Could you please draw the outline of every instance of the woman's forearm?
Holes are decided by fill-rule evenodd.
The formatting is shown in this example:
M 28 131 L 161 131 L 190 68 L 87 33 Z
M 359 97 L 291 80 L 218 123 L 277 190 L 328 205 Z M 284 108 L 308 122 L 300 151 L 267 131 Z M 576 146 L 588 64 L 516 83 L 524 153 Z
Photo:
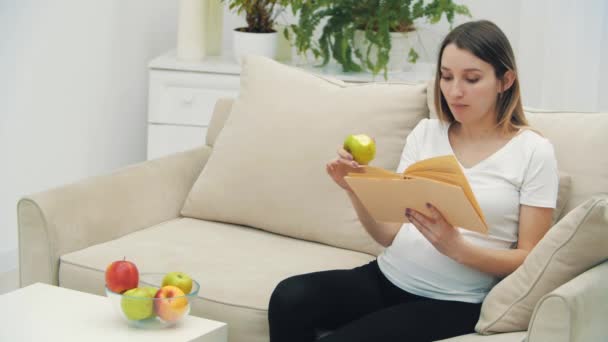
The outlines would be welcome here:
M 481 247 L 465 242 L 465 247 L 461 248 L 458 254 L 453 258 L 458 262 L 483 272 L 503 277 L 508 275 L 517 269 L 523 262 L 529 253 L 529 251 L 522 249 L 515 249 L 505 250 L 493 249 Z
M 350 191 L 346 191 L 350 199 L 360 221 L 370 236 L 381 245 L 385 247 L 389 246 L 392 242 L 397 233 L 401 227 L 401 223 L 388 223 L 376 222 L 355 194 Z

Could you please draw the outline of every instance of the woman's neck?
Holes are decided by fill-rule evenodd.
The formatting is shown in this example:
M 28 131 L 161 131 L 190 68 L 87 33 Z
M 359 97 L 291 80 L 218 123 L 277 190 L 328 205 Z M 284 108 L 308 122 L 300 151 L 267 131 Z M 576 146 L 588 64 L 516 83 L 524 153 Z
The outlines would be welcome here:
M 453 127 L 453 133 L 457 136 L 464 140 L 471 142 L 477 142 L 486 141 L 489 139 L 493 139 L 502 136 L 500 129 L 496 125 L 494 120 L 490 116 L 489 120 L 480 121 L 472 123 L 463 124 L 455 121 Z

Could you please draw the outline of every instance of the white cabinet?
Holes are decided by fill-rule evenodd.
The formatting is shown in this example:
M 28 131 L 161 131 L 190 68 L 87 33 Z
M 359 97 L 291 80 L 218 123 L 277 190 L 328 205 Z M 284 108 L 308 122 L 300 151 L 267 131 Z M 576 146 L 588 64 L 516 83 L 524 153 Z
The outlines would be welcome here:
M 199 146 L 205 143 L 205 137 L 215 103 L 219 98 L 228 97 L 235 98 L 239 92 L 240 66 L 230 57 L 209 57 L 199 62 L 187 62 L 176 59 L 174 50 L 152 60 L 149 65 L 148 124 L 147 158 L 152 159 Z M 341 79 L 348 82 L 364 82 L 375 81 L 369 73 L 342 74 L 338 66 L 330 65 L 322 69 L 304 66 L 297 66 L 308 71 Z M 389 74 L 389 81 L 421 81 L 430 79 L 433 74 L 433 64 L 417 63 L 411 71 Z M 385 81 L 379 75 L 376 81 Z
M 235 98 L 238 94 L 240 67 L 229 58 L 219 57 L 212 57 L 200 62 L 182 62 L 177 59 L 174 52 L 170 52 L 151 61 L 149 65 L 148 126 L 147 159 L 153 159 L 181 151 L 187 150 L 204 144 L 207 130 L 215 103 L 219 99 L 225 97 Z
M 159 124 L 178 124 L 183 125 L 206 126 L 209 122 L 214 105 L 218 98 L 237 96 L 239 77 L 234 75 L 221 75 L 201 73 L 190 73 L 174 71 L 154 70 L 150 74 L 150 97 L 151 105 L 149 115 L 149 122 Z

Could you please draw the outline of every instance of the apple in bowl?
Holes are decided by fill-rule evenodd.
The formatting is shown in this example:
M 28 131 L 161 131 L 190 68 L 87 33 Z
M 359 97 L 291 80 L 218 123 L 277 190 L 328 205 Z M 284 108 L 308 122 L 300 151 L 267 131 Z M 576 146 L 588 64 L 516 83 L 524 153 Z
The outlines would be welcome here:
M 191 277 L 187 274 L 183 272 L 171 272 L 167 273 L 163 279 L 162 284 L 163 287 L 169 285 L 175 286 L 176 287 L 183 291 L 183 293 L 190 293 L 192 287 L 193 281 Z
M 154 311 L 158 316 L 161 319 L 166 322 L 177 322 L 189 309 L 189 304 L 188 299 L 180 288 L 172 285 L 167 285 L 158 290 L 154 298 Z
M 133 262 L 129 261 L 125 259 L 111 262 L 106 269 L 105 275 L 106 286 L 112 291 L 118 293 L 122 293 L 126 291 L 137 287 L 139 282 L 139 272 L 137 267 Z
M 150 299 L 154 298 L 158 290 L 155 287 L 139 287 L 128 290 L 122 295 L 121 306 L 122 311 L 128 320 L 141 320 L 150 318 L 154 316 L 154 301 Z
M 199 283 L 190 277 L 191 281 L 191 287 L 190 292 L 186 293 L 176 286 L 170 285 L 163 286 L 163 279 L 168 275 L 164 273 L 141 273 L 139 277 L 139 283 L 137 287 L 128 290 L 122 293 L 112 291 L 106 284 L 105 288 L 106 294 L 115 310 L 128 324 L 137 328 L 146 329 L 157 329 L 172 326 L 177 324 L 190 313 L 191 305 L 198 295 L 200 287 Z

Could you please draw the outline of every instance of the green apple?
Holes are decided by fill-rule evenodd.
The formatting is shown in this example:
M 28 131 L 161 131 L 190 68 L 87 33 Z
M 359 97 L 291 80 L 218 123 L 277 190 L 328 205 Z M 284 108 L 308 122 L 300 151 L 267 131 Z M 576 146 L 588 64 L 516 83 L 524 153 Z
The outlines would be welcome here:
M 185 294 L 189 294 L 192 288 L 193 282 L 192 278 L 188 275 L 182 272 L 171 272 L 166 274 L 162 282 L 162 287 L 169 285 L 175 286 L 182 290 Z
M 344 149 L 350 153 L 353 157 L 356 162 L 362 165 L 367 165 L 375 156 L 376 148 L 374 140 L 367 135 L 363 134 L 358 134 L 354 135 L 348 135 L 344 142 Z
M 152 298 L 155 297 L 156 294 L 158 290 L 158 288 L 152 287 L 142 287 L 143 290 L 147 292 L 148 296 Z
M 152 287 L 138 287 L 124 292 L 121 302 L 121 307 L 124 313 L 129 320 L 141 320 L 149 318 L 154 315 L 154 299 L 157 289 Z

